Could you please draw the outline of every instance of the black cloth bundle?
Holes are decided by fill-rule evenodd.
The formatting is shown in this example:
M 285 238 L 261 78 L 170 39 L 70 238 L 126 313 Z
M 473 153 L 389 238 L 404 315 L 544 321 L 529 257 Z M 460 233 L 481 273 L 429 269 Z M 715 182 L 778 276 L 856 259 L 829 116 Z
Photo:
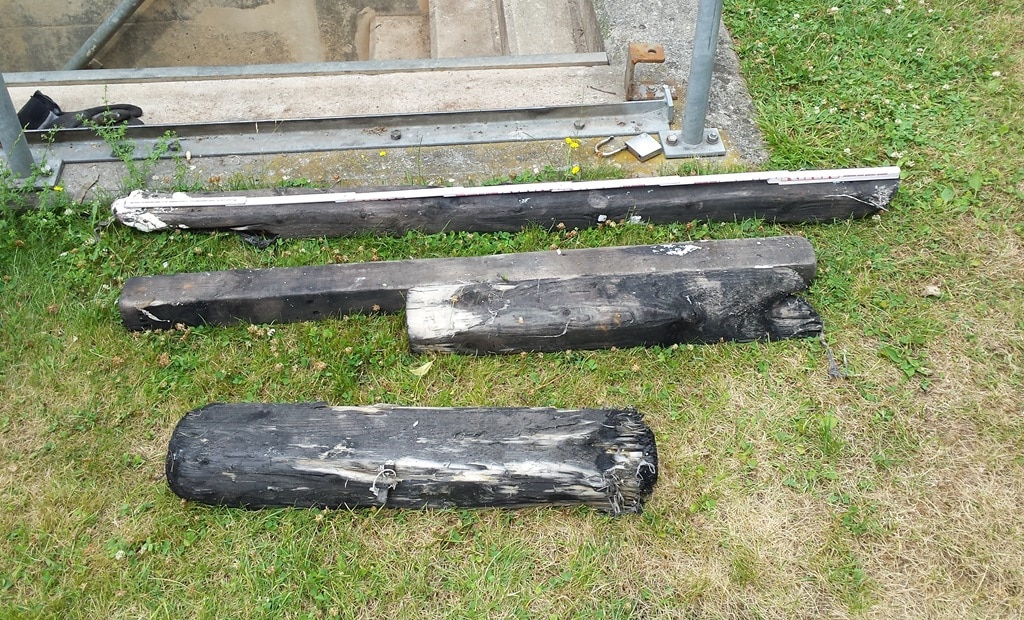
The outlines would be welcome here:
M 78 111 L 64 112 L 54 100 L 37 90 L 18 113 L 19 124 L 24 128 L 30 130 L 42 130 L 54 128 L 71 128 L 92 125 L 112 125 L 124 123 L 131 125 L 142 125 L 140 118 L 143 114 L 142 108 L 129 104 L 118 104 L 98 106 Z

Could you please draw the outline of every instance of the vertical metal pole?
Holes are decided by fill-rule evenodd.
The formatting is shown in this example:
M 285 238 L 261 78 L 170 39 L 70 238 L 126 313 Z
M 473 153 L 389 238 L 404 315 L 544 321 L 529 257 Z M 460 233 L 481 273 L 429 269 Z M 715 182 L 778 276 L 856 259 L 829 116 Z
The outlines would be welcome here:
M 0 144 L 6 153 L 8 166 L 15 176 L 19 178 L 26 178 L 31 175 L 34 161 L 24 136 L 23 129 L 19 121 L 2 73 L 0 71 Z
M 704 132 L 714 63 L 723 7 L 723 0 L 700 0 L 697 17 L 693 51 L 686 91 L 686 98 L 682 121 L 683 125 L 682 141 L 690 145 L 696 145 L 704 142 Z
M 123 0 L 89 38 L 63 68 L 65 71 L 82 69 L 110 39 L 145 0 Z

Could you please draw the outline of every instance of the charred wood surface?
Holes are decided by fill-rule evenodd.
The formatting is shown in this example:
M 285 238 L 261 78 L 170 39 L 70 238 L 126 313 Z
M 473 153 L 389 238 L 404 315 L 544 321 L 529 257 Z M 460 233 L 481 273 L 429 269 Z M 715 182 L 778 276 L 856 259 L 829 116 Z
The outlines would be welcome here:
M 445 231 L 514 232 L 528 226 L 586 228 L 608 221 L 631 221 L 657 224 L 696 221 L 727 221 L 754 218 L 783 223 L 827 222 L 868 216 L 886 208 L 899 185 L 898 168 L 792 172 L 785 171 L 687 177 L 663 177 L 609 181 L 546 183 L 470 188 L 381 189 L 338 192 L 318 190 L 257 190 L 224 194 L 156 194 L 139 191 L 114 203 L 113 212 L 121 223 L 146 231 L 171 229 L 226 230 L 286 237 L 344 236 L 370 233 L 399 235 L 412 230 L 430 233 Z
M 334 407 L 323 404 L 244 404 L 214 404 L 188 413 L 173 432 L 168 451 L 165 474 L 172 490 L 182 498 L 208 504 L 255 508 L 289 506 L 339 508 L 375 507 L 416 508 L 484 507 L 514 508 L 550 505 L 587 505 L 612 514 L 640 512 L 656 481 L 658 462 L 654 435 L 633 410 L 562 410 L 547 408 L 408 408 L 383 405 L 368 407 Z
M 791 294 L 805 289 L 808 283 L 791 268 L 744 268 L 692 274 L 656 273 L 634 275 L 535 280 L 516 283 L 492 283 L 414 288 L 408 293 L 407 318 L 410 346 L 414 352 L 453 352 L 474 354 L 581 349 L 737 341 L 772 340 L 820 335 L 822 324 L 820 317 L 807 302 Z
M 815 276 L 816 260 L 811 244 L 799 236 L 539 252 L 463 258 L 423 259 L 293 268 L 252 269 L 129 278 L 118 301 L 123 324 L 131 330 L 168 329 L 176 325 L 229 324 L 240 322 L 269 323 L 316 320 L 353 313 L 395 312 L 404 308 L 407 291 L 414 287 L 460 283 L 519 281 L 530 279 L 623 275 L 649 273 L 698 273 L 728 269 L 789 267 L 808 282 Z

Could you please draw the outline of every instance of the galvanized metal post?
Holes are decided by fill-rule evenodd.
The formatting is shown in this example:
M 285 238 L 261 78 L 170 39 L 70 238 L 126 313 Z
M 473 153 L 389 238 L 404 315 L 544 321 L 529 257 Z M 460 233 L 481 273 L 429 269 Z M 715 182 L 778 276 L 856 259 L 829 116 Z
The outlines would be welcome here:
M 145 0 L 123 0 L 97 29 L 86 41 L 67 64 L 62 69 L 66 71 L 81 69 L 92 59 L 100 48 L 107 43 L 116 32 Z
M 666 158 L 721 156 L 726 153 L 719 131 L 714 128 L 705 128 L 715 58 L 723 8 L 723 0 L 699 0 L 693 48 L 682 121 L 682 131 L 661 132 L 661 140 Z
M 32 155 L 26 142 L 22 127 L 19 121 L 2 73 L 0 73 L 0 144 L 6 153 L 8 166 L 15 176 L 19 178 L 26 178 L 31 175 L 34 163 Z
M 685 106 L 683 116 L 683 142 L 693 145 L 703 143 L 704 133 L 711 83 L 724 0 L 700 0 L 698 11 L 694 42 L 694 46 L 687 85 Z

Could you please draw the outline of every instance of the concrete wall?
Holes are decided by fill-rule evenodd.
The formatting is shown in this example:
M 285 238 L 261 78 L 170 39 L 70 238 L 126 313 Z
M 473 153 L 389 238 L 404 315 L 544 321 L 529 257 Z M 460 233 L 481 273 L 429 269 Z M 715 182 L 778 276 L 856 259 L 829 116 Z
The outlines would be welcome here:
M 420 0 L 149 0 L 140 7 L 128 22 L 96 57 L 104 68 L 225 65 L 356 60 L 355 35 L 359 12 L 367 8 L 382 14 L 407 14 L 420 12 Z M 0 70 L 5 72 L 57 70 L 61 68 L 121 0 L 0 0 Z

